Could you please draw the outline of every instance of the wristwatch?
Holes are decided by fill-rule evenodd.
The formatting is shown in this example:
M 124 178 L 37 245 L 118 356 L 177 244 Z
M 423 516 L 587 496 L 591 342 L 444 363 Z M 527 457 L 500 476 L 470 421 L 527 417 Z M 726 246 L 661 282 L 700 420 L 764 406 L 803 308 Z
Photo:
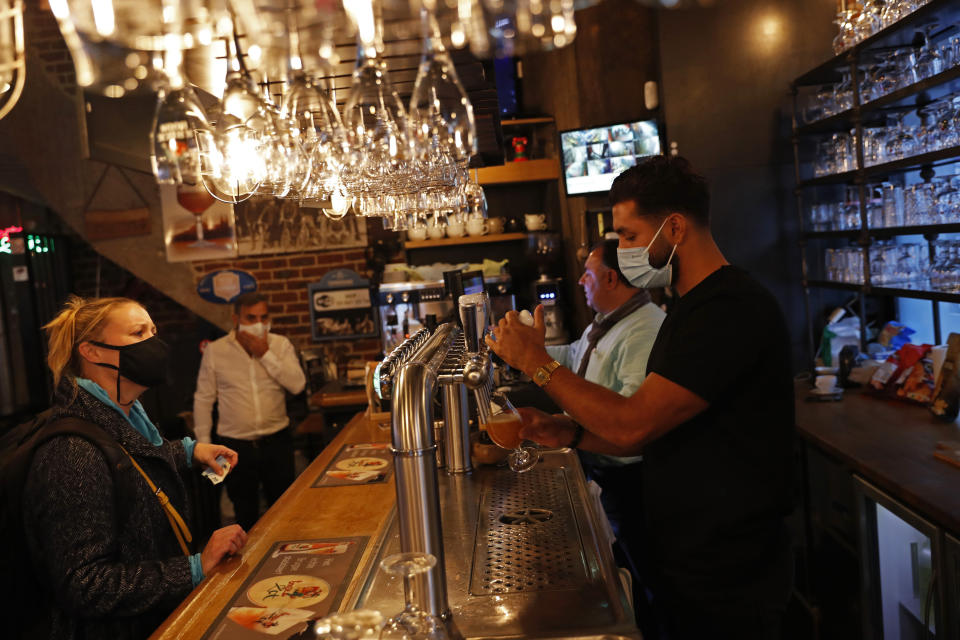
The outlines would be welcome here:
M 562 365 L 557 360 L 552 360 L 552 361 L 538 368 L 534 373 L 532 377 L 533 380 L 538 386 L 543 387 L 549 383 L 554 371 Z

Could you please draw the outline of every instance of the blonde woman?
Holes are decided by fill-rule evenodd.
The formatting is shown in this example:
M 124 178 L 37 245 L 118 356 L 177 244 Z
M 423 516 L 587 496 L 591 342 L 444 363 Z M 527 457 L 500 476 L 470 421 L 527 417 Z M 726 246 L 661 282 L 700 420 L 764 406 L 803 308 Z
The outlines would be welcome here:
M 24 522 L 32 565 L 47 588 L 51 625 L 50 638 L 125 639 L 146 638 L 222 558 L 241 550 L 247 536 L 237 524 L 215 531 L 201 553 L 191 554 L 180 542 L 169 517 L 137 466 L 169 497 L 170 503 L 189 523 L 187 495 L 180 474 L 209 467 L 219 472 L 218 455 L 237 465 L 237 454 L 227 447 L 198 443 L 187 437 L 180 441 L 165 441 L 146 415 L 137 398 L 148 388 L 165 382 L 168 351 L 145 308 L 127 298 L 83 299 L 72 296 L 58 316 L 45 327 L 49 337 L 48 361 L 56 388 L 51 420 L 70 416 L 97 424 L 129 453 L 135 463 L 111 470 L 103 452 L 85 438 L 67 435 L 55 437 L 36 450 L 24 490 Z

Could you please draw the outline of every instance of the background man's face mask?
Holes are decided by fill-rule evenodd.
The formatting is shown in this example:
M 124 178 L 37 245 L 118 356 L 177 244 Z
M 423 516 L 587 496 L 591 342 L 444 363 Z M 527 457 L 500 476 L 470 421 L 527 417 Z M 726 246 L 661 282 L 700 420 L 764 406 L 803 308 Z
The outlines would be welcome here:
M 237 330 L 251 334 L 259 338 L 264 338 L 270 328 L 270 322 L 263 323 L 259 322 L 252 324 L 239 324 Z

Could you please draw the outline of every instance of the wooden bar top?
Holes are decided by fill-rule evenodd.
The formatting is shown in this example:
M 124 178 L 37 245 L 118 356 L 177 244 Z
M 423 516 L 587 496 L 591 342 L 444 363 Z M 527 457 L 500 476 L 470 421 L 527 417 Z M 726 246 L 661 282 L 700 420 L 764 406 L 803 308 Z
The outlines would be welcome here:
M 151 637 L 159 639 L 201 638 L 276 541 L 363 536 L 370 537 L 353 578 L 342 601 L 349 603 L 362 583 L 378 540 L 389 523 L 389 516 L 395 501 L 394 474 L 385 482 L 370 485 L 315 488 L 310 487 L 343 446 L 348 443 L 389 442 L 389 431 L 380 428 L 363 413 L 359 413 L 307 468 L 249 532 L 248 542 L 241 556 L 222 563 L 200 584 Z
M 801 436 L 843 463 L 852 471 L 917 512 L 956 535 L 960 533 L 960 469 L 934 458 L 937 442 L 947 442 L 960 449 L 960 427 L 955 423 L 946 423 L 936 420 L 926 407 L 877 397 L 858 390 L 847 390 L 840 402 L 807 401 L 809 386 L 808 382 L 797 382 L 796 387 L 796 421 Z
M 326 384 L 319 390 L 311 395 L 309 399 L 309 404 L 314 407 L 327 408 L 361 405 L 367 404 L 366 390 L 362 387 L 346 387 L 338 382 L 331 382 Z

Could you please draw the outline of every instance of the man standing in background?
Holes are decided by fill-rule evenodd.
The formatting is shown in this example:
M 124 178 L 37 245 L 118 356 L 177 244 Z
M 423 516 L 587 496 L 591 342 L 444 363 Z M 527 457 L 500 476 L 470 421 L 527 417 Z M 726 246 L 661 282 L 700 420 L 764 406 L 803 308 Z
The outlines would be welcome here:
M 295 476 L 293 440 L 286 411 L 286 391 L 296 395 L 304 389 L 305 377 L 293 346 L 287 338 L 270 332 L 269 312 L 266 295 L 249 292 L 236 298 L 232 318 L 234 329 L 227 335 L 209 344 L 203 354 L 194 397 L 194 423 L 198 442 L 211 442 L 213 403 L 218 402 L 218 440 L 236 451 L 244 462 L 228 474 L 225 480 L 228 494 L 234 506 L 237 522 L 245 530 L 249 530 L 260 516 L 260 487 L 262 483 L 268 506 L 272 505 L 292 482 Z

